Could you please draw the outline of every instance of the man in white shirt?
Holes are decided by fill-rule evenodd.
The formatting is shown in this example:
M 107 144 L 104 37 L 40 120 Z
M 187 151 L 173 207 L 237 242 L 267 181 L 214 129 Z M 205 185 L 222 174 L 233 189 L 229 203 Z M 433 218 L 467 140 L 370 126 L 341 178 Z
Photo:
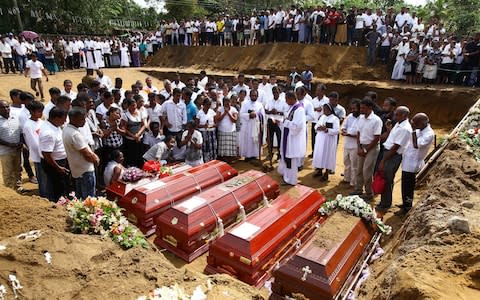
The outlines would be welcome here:
M 295 94 L 291 91 L 286 93 L 286 102 L 290 107 L 282 124 L 282 133 L 284 141 L 281 146 L 281 160 L 277 171 L 282 175 L 285 183 L 291 185 L 296 185 L 299 168 L 306 153 L 306 146 L 307 142 L 306 135 L 307 131 L 305 110 L 303 106 L 296 98 Z
M 44 100 L 44 94 L 42 80 L 42 73 L 46 78 L 47 83 L 48 81 L 48 76 L 46 71 L 42 63 L 38 61 L 35 53 L 31 53 L 31 60 L 27 61 L 25 73 L 26 78 L 30 73 L 30 83 L 32 90 L 34 90 L 36 96 L 41 96 L 42 103 Z
M 97 71 L 96 69 L 97 76 L 96 80 L 108 90 L 110 90 L 113 86 L 112 81 L 109 76 L 105 75 L 104 74 L 102 70 L 98 69 Z
M 7 38 L 3 38 L 0 42 L 0 50 L 3 62 L 5 69 L 7 75 L 11 70 L 14 75 L 16 73 L 13 60 L 12 52 L 12 48 L 10 44 L 8 43 Z
M 21 150 L 23 145 L 21 141 L 21 133 L 22 135 L 21 125 L 18 117 L 10 114 L 10 105 L 5 101 L 0 99 L 0 159 L 2 167 L 3 182 L 5 186 L 14 189 L 20 188 L 21 170 Z
M 233 87 L 232 90 L 234 92 L 238 95 L 239 94 L 241 90 L 245 90 L 247 95 L 251 94 L 250 93 L 250 88 L 244 83 L 245 81 L 245 75 L 242 73 L 241 72 L 238 76 L 238 84 Z
M 68 97 L 72 100 L 76 99 L 77 95 L 77 93 L 76 92 L 72 90 L 73 84 L 71 80 L 67 79 L 63 82 L 64 90 L 61 91 L 61 95 L 63 96 L 67 96 Z
M 402 205 L 398 206 L 402 209 L 394 214 L 399 215 L 404 215 L 411 209 L 414 197 L 414 191 L 416 183 L 416 174 L 422 169 L 425 164 L 424 160 L 434 140 L 435 134 L 430 125 L 428 116 L 423 113 L 417 113 L 412 119 L 412 132 L 410 138 L 410 142 L 403 152 L 402 159 Z
M 208 82 L 208 77 L 205 71 L 203 70 L 200 72 L 198 84 L 197 85 L 199 89 L 205 90 Z
M 318 84 L 316 90 L 316 96 L 312 101 L 312 103 L 314 111 L 314 117 L 312 121 L 311 132 L 312 154 L 308 156 L 313 159 L 313 155 L 316 138 L 316 133 L 315 126 L 317 122 L 323 114 L 323 105 L 329 103 L 330 101 L 326 94 L 327 87 L 323 84 Z
M 67 111 L 56 107 L 55 107 L 50 110 L 48 121 L 47 119 L 44 123 L 40 129 L 39 141 L 39 145 L 41 153 L 41 161 L 42 167 L 45 172 L 47 179 L 47 188 L 48 200 L 56 202 L 62 196 L 68 192 L 68 177 L 71 171 L 68 169 L 67 156 L 63 142 L 61 125 L 62 127 L 65 123 L 67 118 Z
M 360 114 L 360 100 L 356 99 L 352 99 L 350 103 L 350 108 L 351 112 L 346 118 L 344 122 L 341 127 L 341 134 L 344 138 L 344 149 L 343 153 L 344 171 L 344 182 L 348 184 L 353 187 L 355 187 L 358 161 L 357 146 L 357 133 L 356 128 L 357 124 Z
M 401 163 L 403 152 L 410 142 L 410 138 L 412 130 L 408 117 L 410 112 L 408 108 L 404 106 L 400 106 L 395 110 L 394 117 L 396 124 L 391 130 L 387 139 L 384 144 L 384 154 L 382 159 L 379 164 L 378 169 L 379 172 L 383 173 L 385 180 L 385 190 L 381 197 L 381 202 L 376 206 L 377 211 L 386 212 L 391 207 L 392 201 L 392 197 L 395 175 Z
M 182 131 L 187 122 L 187 114 L 186 107 L 185 103 L 180 101 L 181 95 L 181 91 L 178 89 L 174 89 L 172 99 L 168 100 L 162 104 L 161 115 L 161 123 L 164 127 L 164 132 L 166 136 L 171 135 L 178 136 Z
M 173 89 L 177 88 L 181 90 L 185 87 L 187 86 L 180 80 L 181 78 L 180 79 L 180 74 L 176 73 L 174 81 L 171 83 L 172 89 Z
M 99 157 L 93 152 L 88 144 L 87 139 L 84 137 L 79 129 L 85 125 L 86 117 L 86 112 L 83 108 L 77 107 L 73 107 L 68 114 L 70 121 L 63 130 L 62 138 L 72 176 L 75 182 L 75 188 L 77 197 L 84 199 L 96 196 L 96 187 L 95 166 L 99 164 Z
M 21 41 L 14 40 L 13 48 L 14 48 L 16 55 L 16 61 L 18 68 L 18 70 L 22 75 L 25 68 L 26 63 L 27 59 L 27 48 L 26 43 L 24 38 L 23 37 L 19 40 Z
M 379 142 L 383 124 L 381 119 L 372 112 L 375 104 L 370 98 L 364 98 L 360 104 L 360 110 L 361 114 L 357 121 L 356 129 L 357 133 L 357 153 L 358 157 L 357 172 L 355 180 L 355 191 L 350 195 L 363 195 L 363 190 L 365 190 L 365 195 L 362 197 L 367 201 L 373 200 L 373 194 L 371 186 L 374 169 L 380 148 L 379 146 Z
M 280 42 L 283 41 L 283 21 L 286 15 L 285 11 L 283 10 L 281 6 L 280 5 L 279 9 L 275 15 L 275 40 L 276 42 Z
M 267 102 L 265 106 L 265 111 L 267 119 L 267 141 L 269 153 L 269 160 L 271 160 L 273 156 L 274 140 L 274 136 L 276 136 L 278 151 L 277 156 L 277 160 L 280 160 L 281 129 L 279 125 L 283 122 L 285 113 L 289 110 L 289 107 L 285 100 L 280 99 L 280 95 L 278 87 L 272 87 L 272 97 L 267 97 Z

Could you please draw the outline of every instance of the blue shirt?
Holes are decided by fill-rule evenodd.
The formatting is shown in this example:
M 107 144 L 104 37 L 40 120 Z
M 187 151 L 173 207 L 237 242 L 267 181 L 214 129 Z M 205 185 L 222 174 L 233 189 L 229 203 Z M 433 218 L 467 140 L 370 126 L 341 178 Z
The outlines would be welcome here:
M 188 122 L 194 119 L 198 112 L 198 110 L 196 106 L 193 101 L 189 101 L 191 102 L 187 105 L 186 104 L 187 116 L 187 120 Z
M 259 17 L 260 29 L 264 29 L 265 27 L 264 28 L 265 22 L 265 15 L 264 17 L 263 15 Z

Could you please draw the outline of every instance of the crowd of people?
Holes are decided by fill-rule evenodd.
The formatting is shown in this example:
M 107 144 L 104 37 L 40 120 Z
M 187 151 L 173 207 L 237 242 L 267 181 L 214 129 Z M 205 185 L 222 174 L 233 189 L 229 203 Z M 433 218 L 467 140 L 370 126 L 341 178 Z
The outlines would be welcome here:
M 149 77 L 125 87 L 121 78 L 115 78 L 113 82 L 99 70 L 96 76 L 90 71 L 76 86 L 75 92 L 71 80 L 65 80 L 63 87 L 49 88 L 50 101 L 45 105 L 29 92 L 16 89 L 10 91 L 11 104 L 4 100 L 0 101 L 0 158 L 5 186 L 21 190 L 21 160 L 31 182 L 38 183 L 40 195 L 54 201 L 73 190 L 80 197 L 94 196 L 106 186 L 121 179 L 126 167 L 142 167 L 146 161 L 157 161 L 163 165 L 182 161 L 194 167 L 215 158 L 235 163 L 239 158 L 256 165 L 262 157 L 262 150 L 265 145 L 268 150 L 267 161 L 278 161 L 278 170 L 287 186 L 297 184 L 298 172 L 304 168 L 306 156 L 312 158 L 313 176 L 324 182 L 333 174 L 340 176 L 336 169 L 337 152 L 342 151 L 344 164 L 343 183 L 351 188 L 352 194 L 359 195 L 367 201 L 373 201 L 372 177 L 376 171 L 383 173 L 387 183 L 377 210 L 387 211 L 392 203 L 392 189 L 396 171 L 402 164 L 402 205 L 399 213 L 405 213 L 411 208 L 416 174 L 422 166 L 434 137 L 427 115 L 420 113 L 411 118 L 408 107 L 398 106 L 394 98 L 385 98 L 380 108 L 376 92 L 370 92 L 361 99 L 349 99 L 348 113 L 339 103 L 340 95 L 321 84 L 314 85 L 312 71 L 291 72 L 286 82 L 277 82 L 276 75 L 263 76 L 260 80 L 240 74 L 233 79 L 208 77 L 205 71 L 183 82 L 177 73 L 173 81 L 165 80 L 163 88 L 156 88 Z M 308 135 L 311 139 L 311 153 L 307 151 Z M 343 138 L 343 152 L 339 147 L 339 138 Z M 35 173 L 29 165 L 32 161 Z
M 477 75 L 480 63 L 480 35 L 462 37 L 446 31 L 440 20 L 433 16 L 428 22 L 419 17 L 407 7 L 402 7 L 400 11 L 395 11 L 392 7 L 386 10 L 366 8 L 352 8 L 324 6 L 302 8 L 294 5 L 287 9 L 280 7 L 268 10 L 256 11 L 249 15 L 222 15 L 217 17 L 161 20 L 156 32 L 135 32 L 126 37 L 98 37 L 44 38 L 26 39 L 20 36 L 16 37 L 11 33 L 4 37 L 0 43 L 4 72 L 23 72 L 27 60 L 33 52 L 52 74 L 59 70 L 78 68 L 83 67 L 93 69 L 108 67 L 137 67 L 160 48 L 170 45 L 196 46 L 200 45 L 245 46 L 263 43 L 290 42 L 295 43 L 341 45 L 368 47 L 368 60 L 364 63 L 373 67 L 377 62 L 386 64 L 392 79 L 405 81 L 409 84 L 422 83 L 437 83 L 476 86 L 480 85 Z

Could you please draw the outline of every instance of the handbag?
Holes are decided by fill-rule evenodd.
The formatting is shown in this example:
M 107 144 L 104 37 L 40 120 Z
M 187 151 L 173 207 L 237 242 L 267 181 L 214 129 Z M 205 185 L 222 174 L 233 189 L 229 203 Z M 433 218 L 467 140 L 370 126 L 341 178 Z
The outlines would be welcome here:
M 374 194 L 381 194 L 385 192 L 386 185 L 386 181 L 384 177 L 383 173 L 377 171 L 373 176 L 372 185 L 372 190 Z

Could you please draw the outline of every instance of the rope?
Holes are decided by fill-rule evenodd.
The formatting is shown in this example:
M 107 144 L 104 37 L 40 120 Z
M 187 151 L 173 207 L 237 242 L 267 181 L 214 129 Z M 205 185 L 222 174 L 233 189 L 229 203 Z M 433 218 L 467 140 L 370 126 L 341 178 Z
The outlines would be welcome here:
M 231 190 L 230 195 L 231 193 L 238 206 L 240 211 L 240 217 L 242 221 L 246 219 L 246 213 L 244 207 L 238 199 L 235 194 L 233 190 L 232 192 Z
M 224 182 L 224 178 L 222 174 L 217 167 L 214 167 L 214 168 L 217 172 L 220 178 L 222 183 Z
M 224 235 L 224 228 L 223 221 L 218 215 L 209 202 L 206 202 L 206 203 L 216 220 L 217 226 L 217 227 L 219 230 L 218 236 L 221 237 Z
M 265 207 L 268 207 L 269 203 L 268 204 L 268 199 L 263 188 L 262 187 L 255 178 L 254 181 L 257 184 L 261 191 L 263 195 L 263 203 Z

